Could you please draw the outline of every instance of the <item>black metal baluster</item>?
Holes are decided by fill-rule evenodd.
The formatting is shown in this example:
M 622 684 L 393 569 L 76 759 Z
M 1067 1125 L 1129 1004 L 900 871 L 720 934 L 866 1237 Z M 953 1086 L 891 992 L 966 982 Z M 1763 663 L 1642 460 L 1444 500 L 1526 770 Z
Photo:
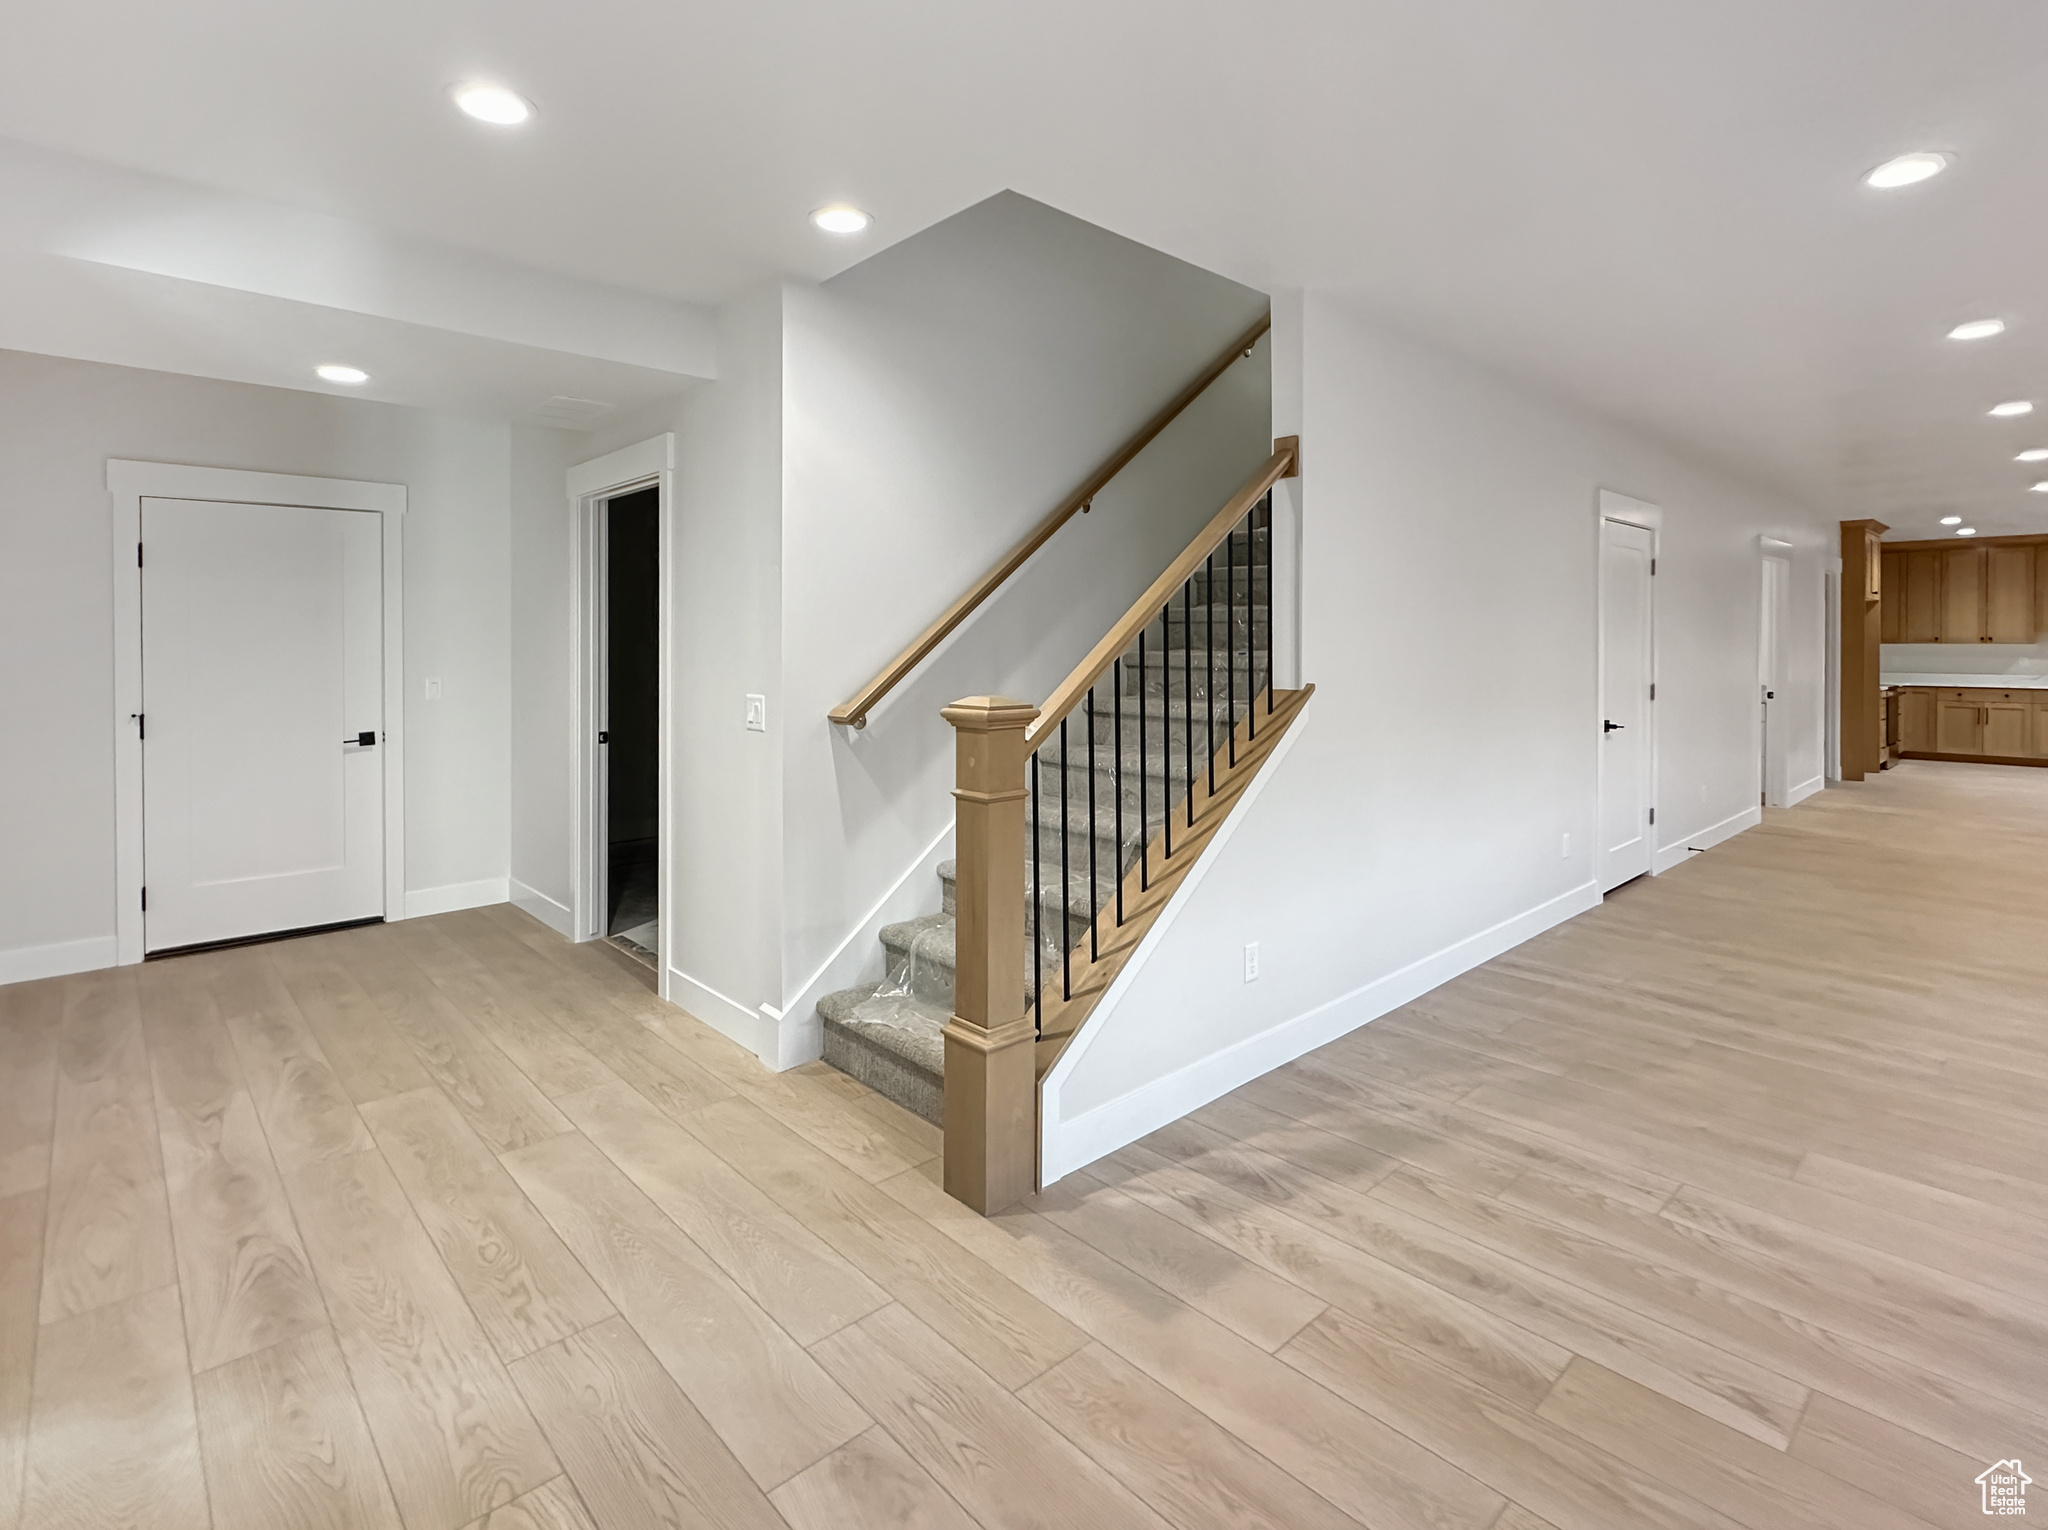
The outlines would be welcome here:
M 1256 727 L 1258 686 L 1256 605 L 1257 601 L 1257 550 L 1256 531 L 1260 510 L 1256 504 L 1249 514 L 1254 529 L 1248 569 L 1247 628 L 1249 705 L 1248 710 L 1248 739 L 1256 740 Z
M 1274 597 L 1274 497 L 1271 490 L 1266 490 L 1266 716 L 1274 716 Z
M 1184 662 L 1184 696 L 1186 704 L 1184 723 L 1184 776 L 1186 788 L 1186 809 L 1188 826 L 1191 830 L 1194 824 L 1192 710 L 1192 578 L 1183 584 Z
M 1232 625 L 1226 655 L 1227 677 L 1227 703 L 1226 716 L 1229 762 L 1234 769 L 1236 762 L 1235 739 L 1235 663 L 1234 640 L 1235 584 L 1235 530 L 1226 539 L 1226 614 Z
M 1121 687 L 1122 657 L 1120 654 L 1113 669 L 1113 748 L 1115 760 L 1113 782 L 1115 791 L 1116 869 L 1116 894 L 1117 922 L 1120 927 L 1124 919 L 1123 884 L 1125 869 L 1122 863 L 1123 843 L 1123 805 L 1121 785 L 1122 762 L 1121 727 Z
M 1216 788 L 1214 734 L 1214 619 L 1215 601 L 1213 559 L 1213 551 L 1205 560 L 1205 689 L 1206 743 L 1208 762 L 1209 789 L 1213 798 Z M 1191 729 L 1193 719 L 1190 714 L 1189 723 Z
M 1098 906 L 1097 825 L 1097 760 L 1095 714 L 1095 690 L 1092 685 L 1084 701 L 1089 745 L 1087 781 L 1090 798 L 1089 810 L 1090 940 L 1090 961 L 1099 960 L 1099 942 L 1097 932 Z
M 1139 720 L 1140 836 L 1141 848 L 1141 890 L 1149 890 L 1149 822 L 1146 707 L 1145 632 L 1141 629 L 1137 641 Z
M 1034 1031 L 1042 1033 L 1043 985 L 1042 899 L 1040 865 L 1040 847 L 1042 804 L 1040 789 L 1039 755 L 1035 750 L 1030 758 L 1032 854 L 1031 858 L 1032 930 L 1032 996 L 1036 1012 Z
M 1071 1000 L 1070 969 L 1071 932 L 1067 915 L 1070 886 L 1069 847 L 1069 808 L 1070 794 L 1068 764 L 1068 719 L 1062 717 L 1059 736 L 1061 748 L 1060 787 L 1062 798 L 1060 824 L 1062 834 L 1061 859 L 1062 887 L 1059 917 L 1062 954 L 1062 1000 Z
M 1161 723 L 1163 779 L 1162 794 L 1163 838 L 1163 861 L 1170 859 L 1173 852 L 1172 831 L 1172 760 L 1170 714 L 1171 686 L 1171 661 L 1170 628 L 1171 598 L 1162 609 L 1161 657 L 1162 671 L 1162 714 Z

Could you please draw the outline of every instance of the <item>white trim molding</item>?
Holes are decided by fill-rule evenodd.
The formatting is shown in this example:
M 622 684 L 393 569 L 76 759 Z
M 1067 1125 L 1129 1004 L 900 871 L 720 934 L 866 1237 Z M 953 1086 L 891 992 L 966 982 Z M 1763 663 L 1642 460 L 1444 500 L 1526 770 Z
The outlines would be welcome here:
M 464 883 L 412 890 L 404 896 L 404 917 L 409 919 L 509 902 L 509 878 L 500 877 Z
M 1066 1121 L 1056 1120 L 1052 1103 L 1041 1105 L 1041 1182 L 1046 1186 L 1253 1080 L 1397 1008 L 1551 928 L 1602 904 L 1597 882 L 1588 881 L 1524 912 L 1279 1024 Z M 1056 1100 L 1055 1083 L 1067 1058 L 1064 1054 L 1045 1081 L 1048 1101 Z
M 1827 785 L 1825 775 L 1817 775 L 1791 787 L 1787 796 L 1787 807 L 1794 807 L 1808 798 L 1823 791 Z
M 572 911 L 568 905 L 512 877 L 508 882 L 509 901 L 564 937 L 569 937 L 573 928 Z
M 1600 519 L 1617 520 L 1656 532 L 1661 532 L 1664 511 L 1658 505 L 1607 489 L 1599 489 L 1597 496 L 1597 512 Z
M 879 941 L 882 926 L 930 913 L 938 866 L 954 854 L 954 826 L 951 821 L 819 967 L 777 1017 L 779 1028 L 776 1046 L 761 1056 L 769 1066 L 781 1071 L 818 1058 L 822 1053 L 822 1019 L 816 1007 L 825 995 L 883 977 L 886 959 Z
M 769 1005 L 755 1010 L 676 968 L 667 968 L 664 999 L 747 1049 L 772 1067 L 789 1067 L 795 1063 L 776 1063 L 781 1018 Z M 664 928 L 661 936 L 666 945 L 668 933 Z
M 187 500 L 375 512 L 382 516 L 383 741 L 384 833 L 383 905 L 386 919 L 405 918 L 403 599 L 403 518 L 408 505 L 405 485 L 118 459 L 107 460 L 114 549 L 114 723 L 116 804 L 115 964 L 139 963 L 145 954 L 145 923 L 140 904 L 144 877 L 143 750 L 133 719 L 142 711 L 142 570 L 119 551 L 141 542 L 141 502 L 146 498 Z
M 1653 867 L 1654 873 L 1661 874 L 1685 862 L 1692 854 L 1709 850 L 1737 834 L 1762 824 L 1762 805 L 1757 803 L 1717 823 L 1710 825 L 1658 850 Z
M 98 936 L 84 939 L 38 946 L 0 950 L 0 986 L 102 969 L 117 965 L 117 944 L 114 936 Z
M 572 875 L 569 939 L 583 941 L 601 937 L 604 781 L 596 738 L 602 709 L 602 634 L 596 629 L 603 607 L 602 504 L 607 498 L 649 487 L 658 489 L 659 565 L 658 759 L 657 912 L 661 950 L 656 954 L 660 998 L 675 1003 L 671 954 L 675 947 L 672 837 L 674 608 L 674 434 L 664 433 L 568 469 L 566 485 L 571 522 L 571 823 Z

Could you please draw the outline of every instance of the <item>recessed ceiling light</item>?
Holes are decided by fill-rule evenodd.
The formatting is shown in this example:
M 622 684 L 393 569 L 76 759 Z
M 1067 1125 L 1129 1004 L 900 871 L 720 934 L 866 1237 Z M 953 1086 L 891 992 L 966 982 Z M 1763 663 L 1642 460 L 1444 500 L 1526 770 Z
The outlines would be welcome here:
M 2001 319 L 1990 318 L 1962 323 L 1950 330 L 1947 337 L 1954 340 L 1973 340 L 1993 337 L 2003 332 L 2006 326 Z
M 484 83 L 471 83 L 455 87 L 453 97 L 458 108 L 471 117 L 494 125 L 508 126 L 522 124 L 532 116 L 533 108 L 530 102 L 505 87 Z
M 2048 493 L 2048 481 L 2037 482 L 2030 486 L 2031 492 L 2044 493 Z
M 1959 516 L 1952 515 L 1941 518 L 1939 524 L 1946 526 L 1951 526 L 1960 525 L 1962 518 Z
M 1877 189 L 1893 189 L 1918 183 L 1939 174 L 1949 166 L 1949 157 L 1942 153 L 1923 151 L 1898 156 L 1871 170 L 1864 178 L 1864 184 Z
M 1978 533 L 1975 527 L 1962 527 L 1957 529 L 1955 534 L 1959 536 L 1974 536 Z
M 316 367 L 316 375 L 329 382 L 346 385 L 360 385 L 369 381 L 369 375 L 364 371 L 356 367 L 340 364 L 323 364 Z
M 2034 448 L 2023 451 L 2016 456 L 2015 460 L 2022 462 L 2034 462 L 2048 460 L 2048 448 Z
M 1990 415 L 1997 417 L 2012 417 L 2025 415 L 2031 413 L 2034 407 L 2032 403 L 2023 399 L 1998 403 L 1988 411 Z
M 809 217 L 815 226 L 826 232 L 843 235 L 861 232 L 869 226 L 872 220 L 864 211 L 845 204 L 837 204 L 816 209 Z

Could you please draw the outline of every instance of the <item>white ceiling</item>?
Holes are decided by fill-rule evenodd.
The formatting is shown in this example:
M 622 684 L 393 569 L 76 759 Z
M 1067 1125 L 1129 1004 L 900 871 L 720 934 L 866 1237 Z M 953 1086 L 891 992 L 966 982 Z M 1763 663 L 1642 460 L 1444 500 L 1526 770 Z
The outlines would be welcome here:
M 471 251 L 555 284 L 567 309 L 665 299 L 686 330 L 705 306 L 777 273 L 819 278 L 1006 187 L 1258 287 L 1324 287 L 1397 329 L 1459 349 L 1839 514 L 1879 516 L 1912 533 L 1953 507 L 1986 532 L 2048 528 L 2048 500 L 2012 452 L 2048 440 L 2048 206 L 2039 194 L 2048 135 L 2048 10 L 2036 0 L 1724 0 L 1690 7 L 1630 0 L 1279 0 L 1045 0 L 1030 6 L 756 0 L 751 4 L 375 0 L 283 7 L 270 0 L 72 0 L 13 10 L 0 71 L 0 136 L 328 216 L 406 250 Z M 487 129 L 452 112 L 446 87 L 470 76 L 498 79 L 534 99 L 540 116 L 519 130 Z M 1949 175 L 1896 193 L 1863 189 L 1863 170 L 1921 146 L 1957 156 Z M 809 209 L 842 198 L 877 215 L 870 234 L 837 241 L 807 225 Z M 1968 347 L 1941 337 L 1958 320 L 2003 315 L 2009 333 Z M 1989 404 L 2030 395 L 2043 405 L 2031 421 L 1990 421 Z

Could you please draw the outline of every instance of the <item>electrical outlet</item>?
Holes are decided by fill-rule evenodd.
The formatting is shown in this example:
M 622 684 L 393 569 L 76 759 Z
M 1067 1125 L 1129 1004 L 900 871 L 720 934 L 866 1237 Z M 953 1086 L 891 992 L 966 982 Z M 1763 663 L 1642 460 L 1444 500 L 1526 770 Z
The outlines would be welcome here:
M 438 678 L 427 678 L 424 682 L 424 699 L 428 701 L 438 701 L 442 696 L 442 681 Z
M 1571 838 L 1570 833 L 1562 834 L 1561 843 L 1561 857 L 1567 859 L 1571 857 Z
M 767 726 L 766 715 L 766 699 L 764 695 L 756 694 L 748 694 L 745 698 L 745 728 L 754 731 L 765 731 Z
M 1249 983 L 1259 980 L 1260 972 L 1260 955 L 1259 942 L 1247 942 L 1244 947 L 1244 982 Z

